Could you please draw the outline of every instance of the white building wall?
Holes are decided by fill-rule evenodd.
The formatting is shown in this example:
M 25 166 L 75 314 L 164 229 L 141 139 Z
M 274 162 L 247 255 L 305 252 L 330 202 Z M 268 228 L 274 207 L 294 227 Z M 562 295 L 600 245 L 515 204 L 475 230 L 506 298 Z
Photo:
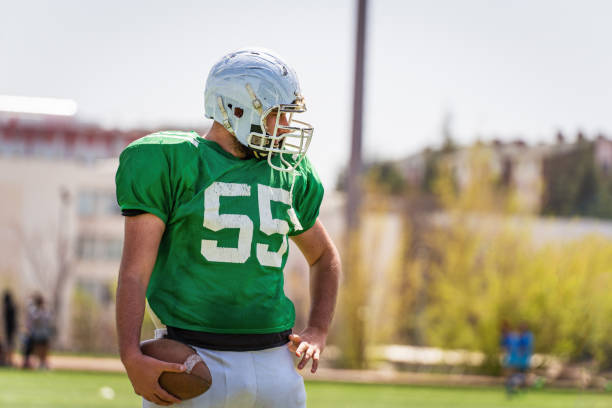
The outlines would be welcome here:
M 97 221 L 96 214 L 80 216 L 79 200 L 85 190 L 114 197 L 114 169 L 106 165 L 86 165 L 78 163 L 37 158 L 10 158 L 2 157 L 0 164 L 0 285 L 12 290 L 21 307 L 21 323 L 24 324 L 24 308 L 28 298 L 34 291 L 42 292 L 50 307 L 57 280 L 61 256 L 59 252 L 61 243 L 67 245 L 65 260 L 69 268 L 69 278 L 65 285 L 57 315 L 58 321 L 59 346 L 68 347 L 70 340 L 70 304 L 75 283 L 80 279 L 105 281 L 112 280 L 117 272 L 120 253 L 116 251 L 114 259 L 88 259 L 84 261 L 78 258 L 79 238 L 88 232 L 93 239 L 102 235 L 108 240 L 121 242 L 122 220 L 117 210 L 114 214 L 106 213 Z

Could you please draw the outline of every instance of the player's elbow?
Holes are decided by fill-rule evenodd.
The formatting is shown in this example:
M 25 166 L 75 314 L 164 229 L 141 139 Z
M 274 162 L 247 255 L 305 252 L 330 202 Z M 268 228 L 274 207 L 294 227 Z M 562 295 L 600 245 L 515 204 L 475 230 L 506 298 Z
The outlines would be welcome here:
M 326 245 L 318 258 L 311 264 L 311 268 L 318 270 L 323 271 L 328 275 L 332 275 L 336 279 L 340 280 L 341 270 L 341 259 L 338 251 L 334 244 L 330 241 L 328 245 Z

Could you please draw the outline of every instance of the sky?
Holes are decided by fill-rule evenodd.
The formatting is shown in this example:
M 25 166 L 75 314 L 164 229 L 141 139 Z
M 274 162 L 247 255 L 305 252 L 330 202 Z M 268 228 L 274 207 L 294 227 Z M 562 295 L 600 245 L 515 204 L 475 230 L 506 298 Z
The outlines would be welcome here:
M 327 188 L 333 188 L 339 170 L 346 165 L 350 152 L 357 0 L 311 0 L 306 2 L 258 1 L 125 1 L 21 0 L 4 3 L 0 21 L 0 94 L 74 99 L 78 105 L 77 119 L 110 127 L 177 128 L 201 128 L 209 122 L 203 117 L 203 89 L 209 69 L 223 54 L 248 45 L 274 49 L 297 71 L 308 108 L 305 118 L 316 127 L 309 154 Z M 493 0 L 370 0 L 368 7 L 364 120 L 364 156 L 366 160 L 401 158 L 441 143 L 443 122 L 448 118 L 454 139 L 463 144 L 496 138 L 509 141 L 520 138 L 530 143 L 552 142 L 557 131 L 563 131 L 571 140 L 580 129 L 591 137 L 600 132 L 612 135 L 612 23 L 612 3 L 607 1 Z

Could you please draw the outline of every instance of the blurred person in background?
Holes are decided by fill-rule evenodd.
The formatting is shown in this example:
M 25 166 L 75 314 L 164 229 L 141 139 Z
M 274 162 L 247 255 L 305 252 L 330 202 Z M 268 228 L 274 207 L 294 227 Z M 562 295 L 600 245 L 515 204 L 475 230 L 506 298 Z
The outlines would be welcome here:
M 519 334 L 515 331 L 507 320 L 503 320 L 501 328 L 501 335 L 500 344 L 502 351 L 502 365 L 506 378 L 505 385 L 508 396 L 515 394 L 520 383 L 520 378 L 519 365 L 520 361 L 519 352 Z
M 303 408 L 307 402 L 303 379 L 295 370 L 294 356 L 299 357 L 298 370 L 312 362 L 311 373 L 316 372 L 334 311 L 340 271 L 339 255 L 318 216 L 324 189 L 306 154 L 314 128 L 294 117 L 306 111 L 295 71 L 280 58 L 267 50 L 245 49 L 228 54 L 213 66 L 208 76 L 205 93 L 205 116 L 215 121 L 204 138 L 194 132 L 158 132 L 135 141 L 122 152 L 116 177 L 118 202 L 125 217 L 125 238 L 117 292 L 117 321 L 120 355 L 135 392 L 143 397 L 143 406 L 179 404 L 190 407 L 222 407 Z M 167 337 L 192 346 L 209 367 L 213 378 L 211 388 L 199 397 L 184 403 L 160 387 L 158 379 L 163 371 L 184 371 L 182 365 L 163 362 L 143 355 L 139 346 L 146 296 L 153 311 L 167 327 Z M 295 308 L 283 291 L 283 272 L 287 259 L 289 237 L 295 242 L 311 267 L 310 289 L 311 307 L 307 327 L 298 333 L 291 332 L 295 322 Z
M 522 322 L 519 327 L 517 350 L 517 368 L 519 375 L 519 386 L 522 388 L 526 388 L 527 384 L 527 374 L 529 373 L 531 357 L 532 357 L 534 345 L 534 337 L 526 322 Z
M 5 346 L 2 338 L 0 336 L 0 366 L 4 366 L 8 365 L 8 358 L 6 354 L 6 346 Z
M 4 352 L 5 356 L 5 364 L 9 365 L 13 365 L 12 356 L 13 352 L 17 326 L 17 309 L 12 297 L 10 290 L 5 290 L 3 297 L 3 308 L 4 328 L 5 348 Z
M 52 317 L 50 313 L 46 308 L 44 298 L 39 292 L 32 296 L 32 302 L 27 306 L 26 325 L 27 332 L 24 343 L 24 355 L 23 368 L 32 368 L 31 360 L 31 356 L 34 355 L 39 359 L 39 369 L 48 369 L 47 358 L 51 337 L 53 333 Z

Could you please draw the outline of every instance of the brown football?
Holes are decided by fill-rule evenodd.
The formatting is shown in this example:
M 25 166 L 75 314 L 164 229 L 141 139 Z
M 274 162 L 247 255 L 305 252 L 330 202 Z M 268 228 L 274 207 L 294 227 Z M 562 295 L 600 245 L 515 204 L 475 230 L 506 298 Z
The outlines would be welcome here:
M 187 365 L 188 371 L 179 373 L 169 372 L 163 372 L 159 378 L 159 384 L 167 391 L 182 400 L 190 399 L 202 394 L 208 390 L 212 384 L 212 377 L 209 369 L 203 360 L 201 360 L 195 350 L 187 345 L 174 340 L 163 338 L 144 341 L 140 345 L 142 353 L 151 357 L 167 362 L 183 364 Z

